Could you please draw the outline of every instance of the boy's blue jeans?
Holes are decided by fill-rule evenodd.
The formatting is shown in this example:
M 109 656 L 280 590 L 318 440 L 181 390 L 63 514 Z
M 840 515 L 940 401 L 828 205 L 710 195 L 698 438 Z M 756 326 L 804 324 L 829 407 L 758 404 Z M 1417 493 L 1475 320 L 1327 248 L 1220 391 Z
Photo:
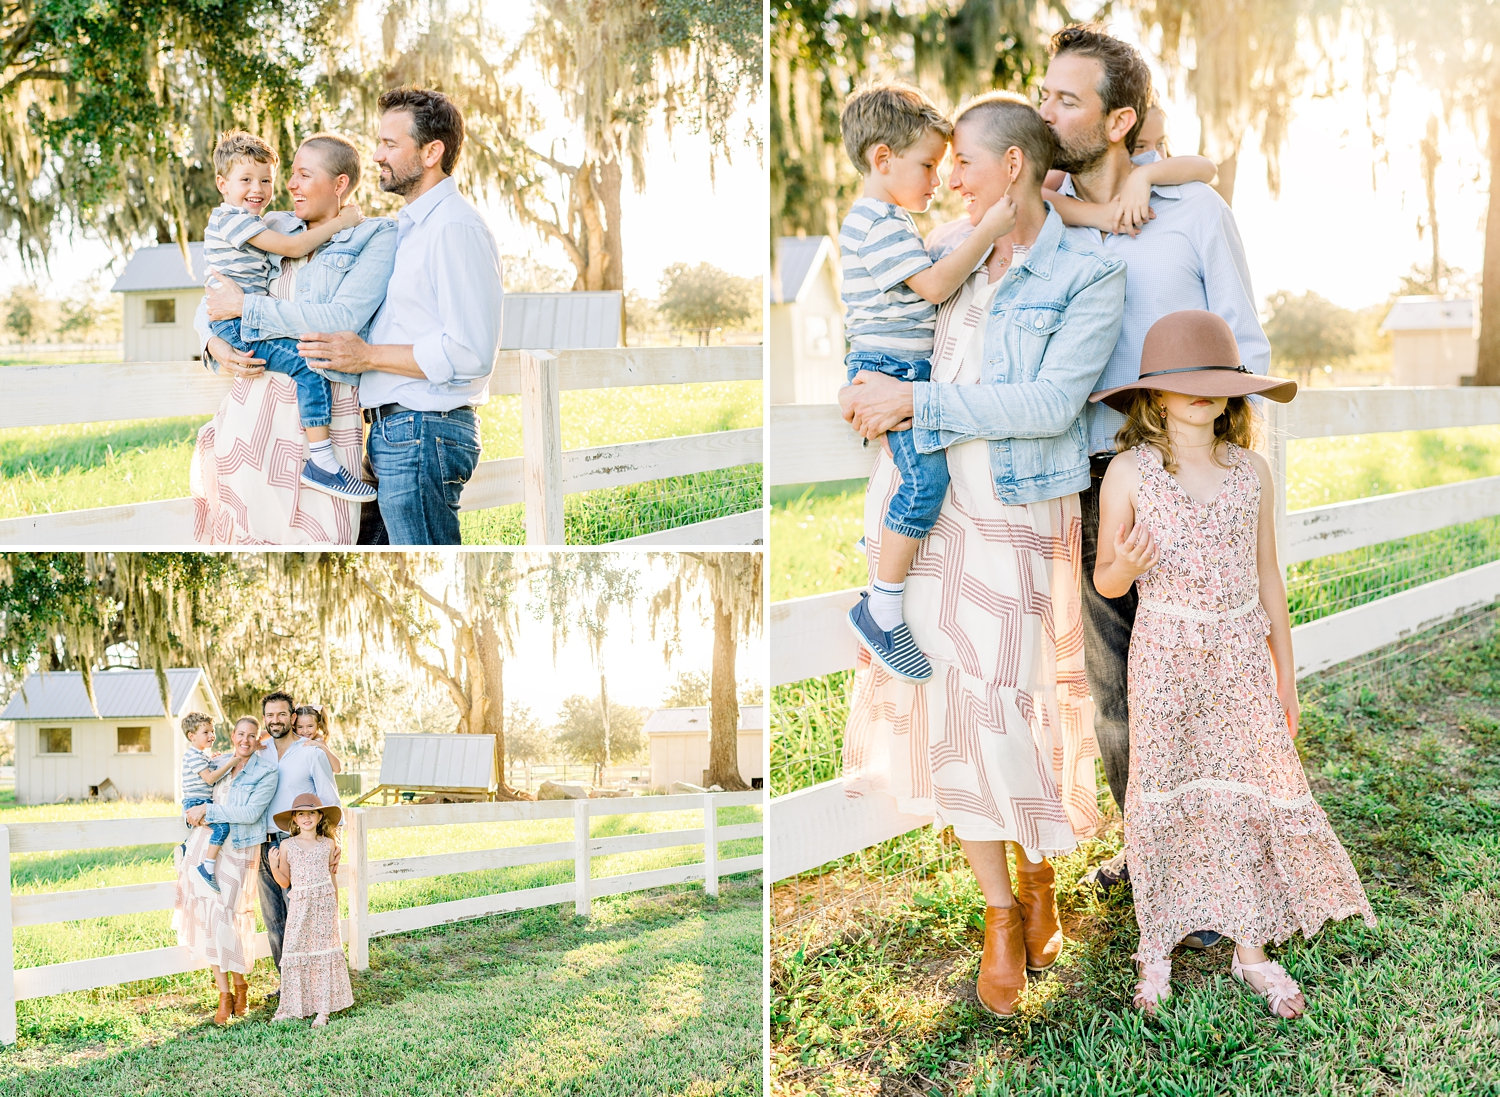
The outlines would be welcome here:
M 915 539 L 922 539 L 930 532 L 940 511 L 950 480 L 946 451 L 923 454 L 915 448 L 912 430 L 889 431 L 885 437 L 902 482 L 890 502 L 883 525 L 894 533 Z M 847 378 L 850 382 L 860 370 L 876 372 L 905 381 L 930 381 L 931 366 L 928 360 L 903 360 L 879 352 L 853 351 L 846 356 Z
M 223 339 L 236 349 L 265 359 L 265 370 L 289 376 L 296 384 L 299 419 L 303 429 L 328 426 L 331 421 L 331 385 L 328 379 L 316 373 L 296 351 L 296 339 L 276 339 L 246 343 L 241 339 L 239 318 L 211 322 L 209 326 L 213 335 Z
M 230 823 L 220 823 L 210 825 L 210 845 L 222 847 L 227 841 L 230 830 Z M 193 808 L 212 803 L 211 799 L 201 798 L 188 798 L 183 801 L 182 810 L 184 814 Z

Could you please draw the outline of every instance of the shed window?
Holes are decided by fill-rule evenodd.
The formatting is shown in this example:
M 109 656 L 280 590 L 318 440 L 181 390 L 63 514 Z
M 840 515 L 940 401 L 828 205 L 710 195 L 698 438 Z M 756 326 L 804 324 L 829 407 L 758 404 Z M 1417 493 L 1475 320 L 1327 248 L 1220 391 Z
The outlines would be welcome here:
M 71 733 L 71 727 L 40 727 L 38 730 L 39 754 L 68 754 L 72 752 Z
M 119 726 L 117 730 L 117 753 L 149 753 L 151 745 L 150 726 Z
M 164 299 L 147 299 L 144 303 L 147 324 L 176 324 L 176 301 L 174 297 Z

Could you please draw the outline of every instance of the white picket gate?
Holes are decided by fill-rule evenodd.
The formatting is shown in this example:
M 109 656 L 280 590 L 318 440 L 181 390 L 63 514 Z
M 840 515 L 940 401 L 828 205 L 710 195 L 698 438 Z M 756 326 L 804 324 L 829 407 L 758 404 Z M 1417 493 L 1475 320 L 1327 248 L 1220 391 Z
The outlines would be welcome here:
M 717 810 L 737 806 L 764 806 L 764 793 L 758 791 L 560 801 L 410 805 L 349 809 L 339 885 L 349 888 L 349 915 L 340 925 L 352 969 L 368 969 L 370 938 L 514 911 L 572 902 L 578 915 L 587 916 L 594 898 L 701 880 L 708 895 L 717 896 L 721 877 L 762 869 L 762 854 L 721 859 L 718 844 L 735 839 L 765 837 L 764 820 L 720 826 Z M 18 969 L 14 965 L 13 928 L 76 920 L 173 909 L 176 884 L 169 881 L 29 894 L 12 893 L 12 854 L 176 844 L 186 832 L 179 816 L 152 818 L 0 825 L 0 879 L 5 889 L 0 908 L 0 1044 L 15 1043 L 17 1001 L 196 971 L 201 966 L 186 947 L 174 946 Z M 379 859 L 369 858 L 369 833 L 381 829 L 572 818 L 575 830 L 571 840 L 470 851 Z M 574 861 L 574 879 L 563 883 L 378 912 L 369 911 L 370 884 L 563 861 Z M 703 862 L 603 877 L 592 876 L 593 857 L 691 845 L 704 846 Z M 701 811 L 704 825 L 688 829 L 593 837 L 589 820 L 610 815 L 686 811 Z M 257 957 L 270 955 L 266 935 L 257 936 Z
M 1293 439 L 1500 424 L 1500 388 L 1368 388 L 1303 390 L 1290 405 L 1270 404 L 1271 460 L 1277 486 L 1279 556 L 1284 566 L 1500 514 L 1500 476 L 1287 512 L 1285 443 Z M 1500 596 L 1500 561 L 1494 561 L 1294 627 L 1293 638 L 1298 677 L 1320 671 L 1425 630 L 1461 614 L 1490 605 Z M 929 823 L 930 819 L 900 814 L 891 797 L 876 792 L 848 798 L 842 779 L 836 779 L 774 798 L 770 804 L 776 823 L 767 849 L 772 881 L 781 880 Z M 863 447 L 833 405 L 786 405 L 771 408 L 772 485 L 845 480 L 869 475 L 877 450 Z M 772 687 L 853 668 L 856 646 L 844 617 L 860 592 L 854 589 L 772 603 L 770 618 Z
M 521 399 L 523 456 L 482 461 L 463 492 L 462 509 L 474 511 L 524 502 L 527 544 L 562 544 L 564 495 L 762 462 L 763 430 L 758 427 L 563 451 L 559 397 L 561 391 L 762 379 L 762 347 L 714 346 L 504 351 L 499 354 L 489 390 L 492 396 L 519 394 Z M 230 386 L 230 378 L 212 375 L 197 361 L 8 367 L 3 371 L 4 398 L 0 400 L 0 429 L 213 414 Z M 192 543 L 193 500 L 180 498 L 0 520 L 0 545 L 179 545 Z M 765 511 L 759 508 L 628 539 L 630 543 L 749 544 L 762 541 Z

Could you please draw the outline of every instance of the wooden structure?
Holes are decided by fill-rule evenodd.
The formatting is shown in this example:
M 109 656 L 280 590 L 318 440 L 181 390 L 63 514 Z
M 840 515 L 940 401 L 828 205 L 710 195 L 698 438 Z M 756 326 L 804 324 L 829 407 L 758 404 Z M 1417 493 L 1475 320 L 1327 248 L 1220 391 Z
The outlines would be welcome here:
M 193 326 L 193 315 L 204 293 L 202 277 L 196 276 L 193 271 L 203 271 L 202 242 L 189 244 L 193 267 L 190 271 L 184 263 L 181 249 L 175 244 L 156 245 L 137 249 L 110 290 L 123 297 L 122 337 L 124 358 L 128 362 L 163 362 L 200 357 L 202 349 Z
M 780 276 L 774 283 L 770 307 L 769 345 L 775 349 L 770 362 L 771 403 L 815 404 L 832 402 L 844 381 L 844 312 L 840 296 L 840 273 L 838 245 L 830 236 L 780 238 L 778 252 Z
M 494 770 L 496 736 L 476 734 L 407 734 L 389 733 L 385 736 L 378 784 L 353 802 L 358 805 L 379 796 L 384 805 L 403 799 L 420 798 L 440 803 L 494 799 L 498 784 Z
M 1284 566 L 1500 514 L 1500 476 L 1286 512 L 1286 439 L 1489 425 L 1500 422 L 1500 388 L 1305 389 L 1292 404 L 1270 404 L 1271 462 L 1277 485 L 1279 558 Z M 1495 561 L 1293 627 L 1298 677 L 1332 667 L 1500 600 L 1500 561 Z M 930 823 L 930 819 L 899 813 L 891 796 L 877 792 L 850 797 L 841 778 L 776 797 L 772 806 L 776 822 L 768 852 L 772 881 L 783 879 Z M 827 675 L 854 666 L 855 644 L 844 617 L 860 591 L 849 590 L 774 603 L 771 608 L 771 686 Z M 868 475 L 875 457 L 841 419 L 836 406 L 772 408 L 773 484 L 845 480 Z
M 654 710 L 642 728 L 649 742 L 650 786 L 655 789 L 669 789 L 674 782 L 685 782 L 703 787 L 708 785 L 710 714 L 708 705 Z M 765 771 L 765 706 L 740 704 L 737 740 L 737 759 L 740 776 L 755 788 L 764 783 Z
M 205 672 L 198 667 L 167 670 L 170 704 L 165 710 L 154 670 L 117 670 L 96 672 L 92 677 L 97 710 L 89 703 L 80 672 L 31 673 L 0 714 L 0 719 L 15 721 L 16 803 L 37 804 L 94 798 L 181 799 L 181 764 L 187 746 L 178 721 L 189 711 L 201 711 L 221 721 L 225 718 Z
M 761 347 L 672 347 L 500 352 L 489 388 L 490 395 L 521 395 L 523 455 L 482 461 L 465 487 L 461 506 L 471 511 L 524 502 L 527 543 L 563 544 L 563 499 L 568 494 L 762 462 L 763 430 L 759 427 L 568 450 L 562 447 L 561 392 L 571 390 L 728 381 L 759 381 L 763 375 Z M 217 409 L 231 383 L 188 361 L 152 363 L 10 367 L 5 370 L 6 398 L 0 402 L 0 428 L 119 421 L 166 416 L 209 416 Z M 180 545 L 192 542 L 193 504 L 190 497 L 0 520 L 0 545 Z M 618 543 L 736 545 L 761 543 L 766 511 L 755 508 L 633 538 Z
M 348 810 L 345 852 L 338 871 L 338 884 L 349 889 L 349 916 L 340 922 L 341 937 L 348 943 L 348 963 L 356 970 L 368 969 L 370 938 L 520 910 L 572 902 L 576 913 L 587 918 L 594 898 L 701 880 L 708 895 L 718 895 L 721 877 L 762 870 L 762 854 L 720 858 L 719 844 L 736 839 L 763 838 L 765 820 L 721 826 L 717 817 L 721 808 L 764 804 L 762 792 L 742 792 L 607 800 L 389 806 Z M 173 946 L 18 969 L 14 965 L 13 928 L 174 909 L 175 884 L 173 880 L 59 891 L 12 893 L 11 855 L 176 844 L 182 839 L 182 821 L 175 817 L 0 825 L 0 1018 L 0 1045 L 16 1042 L 16 1002 L 197 970 L 199 965 L 187 947 Z M 374 830 L 459 824 L 521 822 L 572 820 L 572 839 L 547 843 L 380 859 L 369 857 L 369 835 Z M 437 903 L 370 911 L 370 886 L 381 882 L 419 879 L 558 861 L 573 861 L 572 881 Z M 593 857 L 683 846 L 703 846 L 702 862 L 601 877 L 592 874 Z M 606 836 L 591 834 L 591 821 L 605 815 L 701 812 L 701 827 Z M 257 936 L 257 957 L 270 955 L 265 933 Z
M 1392 384 L 1399 386 L 1459 385 L 1472 382 L 1477 368 L 1477 329 L 1474 300 L 1468 299 L 1446 299 L 1436 296 L 1405 296 L 1396 298 L 1379 329 L 1392 335 Z

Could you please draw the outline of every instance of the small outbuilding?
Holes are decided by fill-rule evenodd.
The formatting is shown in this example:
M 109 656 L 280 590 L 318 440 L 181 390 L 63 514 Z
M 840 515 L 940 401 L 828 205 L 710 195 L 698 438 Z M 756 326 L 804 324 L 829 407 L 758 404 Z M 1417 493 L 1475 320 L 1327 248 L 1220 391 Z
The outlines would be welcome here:
M 141 248 L 133 254 L 111 290 L 123 296 L 122 334 L 124 359 L 128 361 L 183 361 L 200 358 L 201 348 L 193 328 L 193 314 L 203 295 L 203 283 L 184 264 L 181 250 L 175 243 Z M 189 244 L 194 272 L 203 270 L 202 242 Z
M 708 706 L 657 709 L 648 716 L 643 730 L 649 742 L 650 785 L 654 788 L 668 788 L 675 782 L 683 781 L 706 787 L 708 783 L 710 716 Z M 737 757 L 740 776 L 752 786 L 762 787 L 765 775 L 764 741 L 765 713 L 764 705 L 739 705 L 739 720 Z
M 1379 328 L 1391 334 L 1393 359 L 1392 383 L 1397 386 L 1452 386 L 1472 383 L 1477 370 L 1477 336 L 1475 303 L 1471 298 L 1449 299 L 1430 295 L 1398 296 Z
M 844 313 L 840 293 L 840 267 L 837 243 L 828 236 L 779 238 L 779 278 L 773 281 L 769 331 L 771 400 L 772 404 L 834 404 L 845 375 Z
M 127 799 L 159 798 L 181 800 L 181 763 L 187 744 L 179 726 L 182 715 L 197 710 L 223 722 L 223 711 L 204 671 L 198 667 L 166 670 L 171 705 L 165 711 L 155 670 L 117 670 L 96 672 L 92 677 L 97 710 L 90 704 L 80 672 L 32 673 L 0 714 L 15 725 L 16 803 L 36 804 L 88 799 L 110 790 Z

